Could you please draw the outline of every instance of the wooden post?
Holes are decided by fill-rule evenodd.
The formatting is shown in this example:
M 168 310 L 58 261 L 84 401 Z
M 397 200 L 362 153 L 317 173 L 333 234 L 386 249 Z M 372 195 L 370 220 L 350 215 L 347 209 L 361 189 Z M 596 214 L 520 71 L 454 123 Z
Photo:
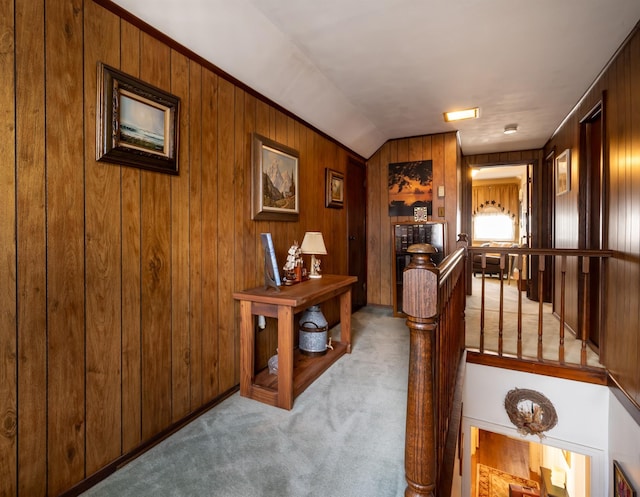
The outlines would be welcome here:
M 425 253 L 414 253 L 411 261 L 403 273 L 403 311 L 407 316 L 407 325 L 410 331 L 410 349 L 405 450 L 405 468 L 407 484 L 404 497 L 413 497 L 424 496 L 431 497 L 435 495 L 437 465 L 436 460 L 434 398 L 434 375 L 433 364 L 434 336 L 438 321 L 438 272 Z

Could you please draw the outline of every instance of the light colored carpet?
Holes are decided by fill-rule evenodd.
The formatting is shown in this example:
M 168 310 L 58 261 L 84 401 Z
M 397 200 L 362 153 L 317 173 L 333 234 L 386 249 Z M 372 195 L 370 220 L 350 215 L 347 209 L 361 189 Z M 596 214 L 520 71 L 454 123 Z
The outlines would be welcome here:
M 538 483 L 532 480 L 501 471 L 497 469 L 481 464 L 477 464 L 476 497 L 509 497 L 509 484 L 511 483 L 536 489 L 539 488 Z
M 485 336 L 484 343 L 485 351 L 498 351 L 499 325 L 499 278 L 486 278 L 485 289 Z M 514 283 L 508 285 L 505 279 L 504 286 L 503 339 L 503 354 L 517 355 L 517 299 L 518 291 Z M 522 292 L 522 331 L 523 357 L 537 359 L 539 303 L 526 298 L 526 292 Z M 467 297 L 465 314 L 466 324 L 466 347 L 478 349 L 480 344 L 481 277 L 474 277 L 472 279 L 472 296 Z M 553 315 L 551 303 L 543 303 L 543 358 L 547 360 L 558 361 L 559 341 L 559 319 Z M 565 362 L 569 364 L 580 364 L 581 342 L 567 329 L 565 335 Z M 587 362 L 589 366 L 600 367 L 598 356 L 587 346 Z
M 404 446 L 409 347 L 408 332 L 404 319 L 393 318 L 390 309 L 366 307 L 352 315 L 353 352 L 342 357 L 297 398 L 291 411 L 268 406 L 235 394 L 83 494 L 87 497 L 117 496 L 122 497 L 206 497 L 284 497 L 321 496 L 326 497 L 403 496 L 406 485 L 404 469 Z M 330 331 L 335 339 L 340 335 L 338 327 Z

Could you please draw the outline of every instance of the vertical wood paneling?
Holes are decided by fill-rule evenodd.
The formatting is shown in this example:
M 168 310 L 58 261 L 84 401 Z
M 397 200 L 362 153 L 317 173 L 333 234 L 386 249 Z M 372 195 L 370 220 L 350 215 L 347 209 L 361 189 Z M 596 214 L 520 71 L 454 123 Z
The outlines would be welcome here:
M 203 244 L 202 239 L 202 90 L 202 67 L 192 61 L 189 66 L 190 83 L 189 94 L 189 179 L 190 183 L 189 204 L 189 228 L 190 232 L 189 249 L 190 281 L 189 289 L 190 295 L 190 351 L 189 355 L 191 376 L 190 381 L 190 389 L 191 411 L 202 405 L 203 400 L 202 381 L 203 370 L 202 355 L 202 314 L 203 310 L 202 275 Z
M 640 254 L 640 167 L 638 167 L 637 159 L 640 155 L 640 62 L 640 36 L 636 35 L 631 41 L 629 59 L 630 63 L 629 96 L 630 128 L 634 132 L 630 135 L 629 162 L 628 166 L 631 174 L 630 187 L 630 211 L 633 219 L 630 232 L 631 242 L 629 250 L 633 254 Z M 623 341 L 628 340 L 628 348 L 636 352 L 631 352 L 630 365 L 630 380 L 625 385 L 630 394 L 637 402 L 640 398 L 640 372 L 638 364 L 640 364 L 640 339 L 637 333 L 628 333 L 623 337 Z M 637 302 L 637 297 L 640 293 L 640 264 L 631 264 L 630 271 L 630 283 L 628 292 L 633 302 Z M 636 329 L 640 319 L 640 307 L 632 303 L 630 314 L 630 323 L 631 329 Z
M 424 160 L 432 160 L 434 184 L 434 188 L 439 184 L 445 184 L 446 203 L 445 218 L 449 235 L 449 245 L 455 240 L 458 198 L 458 194 L 456 186 L 459 155 L 457 141 L 455 133 L 433 135 L 394 140 L 385 143 L 367 162 L 367 176 L 368 190 L 373 193 L 367 198 L 367 215 L 369 220 L 367 233 L 368 247 L 368 280 L 367 299 L 369 304 L 392 305 L 393 301 L 392 268 L 392 224 L 399 221 L 409 221 L 414 219 L 410 216 L 390 217 L 388 213 L 388 165 L 391 163 Z M 433 206 L 435 210 L 438 199 L 434 198 Z M 455 245 L 451 245 L 447 248 L 450 252 Z
M 122 350 L 121 354 L 122 368 L 122 447 L 124 452 L 131 450 L 142 441 L 142 426 L 141 325 L 141 294 L 142 290 L 141 251 L 141 170 L 131 167 L 121 167 L 122 196 L 121 217 L 120 225 L 122 234 Z M 121 22 L 121 38 L 120 47 L 128 47 L 121 51 L 121 69 L 128 74 L 139 78 L 140 68 L 140 30 L 127 22 Z
M 447 246 L 449 252 L 453 252 L 456 248 L 457 237 L 460 227 L 457 225 L 459 217 L 458 206 L 461 202 L 459 195 L 460 193 L 457 188 L 460 166 L 460 156 L 456 134 L 446 134 L 444 137 L 444 175 L 445 197 L 444 201 L 445 205 L 445 214 L 444 219 L 437 217 L 437 210 L 434 214 L 434 219 L 441 220 L 449 219 L 447 230 L 447 235 L 448 239 Z M 437 199 L 437 185 L 434 194 L 434 199 Z
M 84 336 L 85 316 L 84 285 L 84 204 L 83 81 L 83 41 L 82 0 L 72 0 L 65 2 L 47 0 L 45 4 L 46 17 L 45 30 L 46 69 L 47 219 L 48 399 L 48 493 L 55 495 L 84 477 L 85 453 L 85 340 Z
M 17 1 L 15 11 L 17 124 L 16 129 L 17 207 L 18 293 L 19 297 L 18 318 L 18 441 L 18 495 L 42 496 L 46 494 L 47 481 L 46 470 L 47 389 L 46 302 L 46 218 L 45 193 L 45 136 L 44 53 L 42 49 L 44 37 L 44 2 Z M 11 146 L 1 148 L 9 153 L 0 160 L 10 159 Z M 13 485 L 13 481 L 0 474 L 0 481 Z M 0 457 L 8 463 L 12 460 L 3 453 Z M 9 77 L 10 71 L 3 71 L 2 77 Z M 3 80 L 0 89 L 8 89 Z M 10 133 L 3 131 L 0 135 L 7 137 Z M 2 234 L 2 240 L 11 240 Z M 2 166 L 3 172 L 11 168 Z M 2 49 L 3 54 L 12 53 Z M 3 246 L 2 253 L 7 253 Z M 15 494 L 9 491 L 6 495 Z
M 217 274 L 219 289 L 218 303 L 219 321 L 218 325 L 219 343 L 220 387 L 223 392 L 234 385 L 236 359 L 235 321 L 234 302 L 232 295 L 234 288 L 234 274 L 236 262 L 234 251 L 234 215 L 235 207 L 234 184 L 234 88 L 232 84 L 224 80 L 220 80 L 218 98 L 218 121 L 225 124 L 219 126 L 217 140 L 219 145 L 218 152 L 219 156 L 217 182 L 217 192 L 219 205 L 218 218 L 218 232 L 227 235 L 218 237 L 218 259 Z
M 370 207 L 376 204 L 379 200 L 380 183 L 382 176 L 379 171 L 380 169 L 380 158 L 381 154 L 376 154 L 369 161 L 366 166 L 367 201 L 367 222 L 366 226 L 367 242 L 367 302 L 372 303 L 380 302 L 380 271 L 376 269 L 383 267 L 380 261 L 380 217 L 381 209 L 370 209 Z
M 121 239 L 120 224 L 112 222 L 112 218 L 119 218 L 120 212 L 104 206 L 121 206 L 120 170 L 118 166 L 95 162 L 96 150 L 95 140 L 85 139 L 85 260 L 86 282 L 86 398 L 86 475 L 91 474 L 121 454 Z M 117 67 L 119 61 L 120 22 L 116 16 L 99 8 L 92 2 L 86 2 L 84 12 L 85 32 L 85 120 L 84 125 L 86 137 L 94 137 L 96 133 L 96 59 Z
M 216 138 L 218 133 L 218 116 L 217 112 L 218 78 L 208 70 L 203 70 L 202 89 L 203 96 L 202 103 L 202 183 L 201 187 L 202 209 L 202 274 L 203 309 L 202 318 L 202 337 L 203 401 L 211 399 L 220 392 L 219 373 L 218 314 L 218 297 L 219 293 L 218 280 L 218 196 L 217 192 L 218 160 L 218 147 Z
M 143 170 L 141 178 L 142 202 L 142 367 L 142 437 L 147 438 L 168 426 L 171 420 L 172 379 L 171 362 L 171 212 L 172 203 L 170 184 L 171 176 Z M 168 91 L 170 86 L 170 71 L 171 63 L 170 50 L 156 40 L 143 33 L 141 37 L 141 78 L 151 84 Z
M 0 175 L 3 215 L 0 221 L 3 293 L 12 294 L 0 304 L 15 326 L 0 330 L 0 350 L 9 358 L 0 364 L 0 414 L 4 428 L 0 440 L 0 494 L 38 496 L 59 494 L 153 438 L 172 424 L 238 384 L 238 315 L 232 291 L 262 284 L 263 255 L 258 233 L 272 231 L 280 267 L 290 244 L 311 228 L 325 231 L 329 255 L 323 264 L 324 271 L 347 272 L 346 212 L 324 207 L 324 171 L 327 166 L 345 172 L 347 152 L 327 138 L 166 45 L 92 0 L 54 1 L 1 0 L 17 11 L 1 20 L 3 67 L 15 67 L 15 71 L 0 74 L 2 107 L 0 144 L 6 144 Z M 95 161 L 96 67 L 99 60 L 181 97 L 179 158 L 180 175 L 173 176 Z M 291 223 L 251 221 L 251 135 L 255 131 L 300 151 L 301 182 L 300 221 Z M 261 367 L 276 350 L 277 321 L 270 319 L 266 330 L 258 333 L 256 356 Z M 337 318 L 337 304 L 327 304 L 327 318 Z
M 241 199 L 249 198 L 250 192 L 250 178 L 247 182 L 245 155 L 247 141 L 245 137 L 245 103 L 246 95 L 243 90 L 236 89 L 234 96 L 234 148 L 233 152 L 234 158 L 233 172 L 234 176 L 233 184 L 235 209 L 233 213 L 234 235 L 234 255 L 237 262 L 233 266 L 237 269 L 231 273 L 234 278 L 234 289 L 241 289 L 246 288 L 247 274 L 247 266 L 243 263 L 251 258 L 252 243 L 244 243 L 244 240 L 250 239 L 250 229 L 247 225 L 245 209 Z M 236 325 L 234 329 L 234 364 L 239 364 L 239 329 Z M 233 384 L 239 383 L 239 368 L 233 368 L 234 374 Z M 239 314 L 239 303 L 233 302 L 234 316 Z
M 172 377 L 172 421 L 178 421 L 190 411 L 190 350 L 189 277 L 189 228 L 190 164 L 188 150 L 190 130 L 189 85 L 189 62 L 186 57 L 172 50 L 171 55 L 171 92 L 180 98 L 180 111 L 179 115 L 180 129 L 184 137 L 179 143 L 179 175 L 171 177 L 171 289 L 172 293 L 171 318 L 171 338 L 172 357 L 171 361 Z
M 605 218 L 606 234 L 605 247 L 614 251 L 615 256 L 606 262 L 606 291 L 604 295 L 604 335 L 601 342 L 601 361 L 619 383 L 636 402 L 640 402 L 640 342 L 637 334 L 640 318 L 636 303 L 640 284 L 640 265 L 638 261 L 640 221 L 639 185 L 637 158 L 640 135 L 640 69 L 637 63 L 640 52 L 640 33 L 636 30 L 629 42 L 618 54 L 576 110 L 545 147 L 545 153 L 555 148 L 557 154 L 566 148 L 572 149 L 572 192 L 555 198 L 556 242 L 565 245 L 578 237 L 573 235 L 578 216 L 577 182 L 580 166 L 580 148 L 579 121 L 602 97 L 602 92 L 606 91 L 604 118 L 604 167 L 607 180 Z M 571 279 L 577 281 L 577 275 Z
M 3 69 L 0 73 L 0 148 L 3 152 L 0 158 L 0 236 L 0 296 L 0 314 L 2 321 L 0 328 L 0 495 L 12 495 L 17 493 L 17 462 L 18 458 L 17 419 L 18 399 L 16 365 L 17 350 L 16 317 L 17 312 L 16 285 L 16 203 L 16 151 L 14 145 L 16 139 L 15 72 L 6 69 L 14 66 L 15 60 L 14 27 L 14 3 L 7 0 L 0 0 L 0 10 L 4 13 L 0 19 L 0 65 Z

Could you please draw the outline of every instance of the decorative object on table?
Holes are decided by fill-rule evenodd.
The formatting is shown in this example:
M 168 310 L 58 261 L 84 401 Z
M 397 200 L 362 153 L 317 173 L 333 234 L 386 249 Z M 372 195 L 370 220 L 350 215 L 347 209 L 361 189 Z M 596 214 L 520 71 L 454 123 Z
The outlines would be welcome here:
M 341 209 L 344 205 L 344 175 L 340 172 L 327 168 L 325 170 L 325 206 L 331 208 L 336 208 Z
M 299 216 L 299 186 L 298 171 L 299 155 L 297 151 L 260 135 L 253 133 L 252 160 L 252 220 L 298 221 Z
M 117 70 L 102 63 L 98 63 L 97 87 L 98 91 L 96 149 L 96 160 L 178 175 L 178 139 L 179 131 L 178 120 L 180 98 Z
M 276 354 L 270 357 L 268 361 L 268 368 L 269 374 L 276 375 L 277 375 L 278 371 L 278 358 L 277 351 L 276 349 Z
M 290 285 L 301 282 L 303 279 L 303 261 L 300 248 L 298 242 L 294 241 L 287 254 L 287 259 L 283 267 L 284 273 L 284 285 Z
M 389 216 L 414 216 L 414 207 L 426 207 L 429 216 L 432 212 L 433 188 L 433 169 L 431 160 L 396 163 L 389 164 L 388 188 L 389 210 Z
M 555 171 L 556 193 L 557 196 L 561 195 L 570 191 L 571 187 L 571 149 L 566 149 L 555 158 Z
M 504 406 L 510 420 L 514 424 L 521 435 L 537 435 L 540 439 L 544 438 L 544 432 L 549 430 L 556 426 L 558 418 L 554 407 L 550 400 L 542 394 L 533 390 L 516 388 L 508 392 L 505 397 Z
M 424 222 L 428 221 L 428 208 L 426 207 L 414 207 L 414 221 L 417 222 Z
M 302 254 L 307 254 L 311 255 L 311 267 L 309 275 L 309 278 L 321 278 L 320 269 L 320 260 L 316 258 L 316 255 L 326 255 L 327 252 L 323 237 L 321 232 L 306 232 L 300 249 Z
M 328 322 L 317 304 L 306 309 L 302 314 L 299 321 L 299 348 L 301 353 L 311 356 L 317 356 L 326 354 L 327 349 Z
M 274 288 L 278 291 L 281 284 L 279 269 L 276 259 L 274 246 L 272 240 L 271 233 L 267 232 L 260 235 L 264 251 L 264 279 L 266 288 Z
M 614 460 L 613 475 L 614 497 L 636 497 L 636 492 L 623 471 L 621 466 L 619 462 Z

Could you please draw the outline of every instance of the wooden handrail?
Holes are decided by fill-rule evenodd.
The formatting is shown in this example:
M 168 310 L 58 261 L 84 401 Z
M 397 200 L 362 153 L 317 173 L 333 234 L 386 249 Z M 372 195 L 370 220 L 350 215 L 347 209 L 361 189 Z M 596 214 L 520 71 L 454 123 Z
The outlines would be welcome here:
M 460 247 L 437 267 L 431 263 L 427 254 L 414 254 L 403 274 L 403 310 L 410 333 L 410 348 L 405 447 L 406 497 L 451 495 L 450 480 L 443 476 L 443 468 L 451 461 L 444 461 L 446 441 L 451 439 L 452 430 L 458 430 L 459 418 L 455 416 L 458 407 L 454 401 L 454 394 L 459 384 L 460 364 L 465 356 L 465 312 L 466 294 L 464 273 L 467 261 L 471 261 L 473 254 L 481 253 L 482 269 L 482 290 L 480 322 L 480 351 L 469 356 L 473 362 L 480 362 L 484 352 L 485 273 L 487 253 L 499 254 L 500 296 L 498 329 L 499 339 L 498 351 L 487 351 L 484 355 L 494 367 L 505 361 L 504 367 L 546 374 L 574 377 L 583 381 L 600 382 L 607 376 L 598 369 L 587 366 L 586 353 L 588 334 L 589 258 L 607 258 L 614 254 L 609 250 L 541 249 L 506 247 Z M 538 303 L 537 352 L 535 358 L 525 358 L 522 345 L 524 331 L 522 321 L 522 294 L 518 291 L 517 355 L 505 354 L 503 348 L 504 276 L 507 257 L 514 257 L 516 269 L 522 270 L 524 257 L 538 256 Z M 583 288 L 581 304 L 582 326 L 579 335 L 581 346 L 579 368 L 565 364 L 565 298 L 567 262 L 568 257 L 578 257 Z M 546 255 L 558 258 L 561 294 L 560 299 L 559 357 L 557 362 L 551 361 L 543 357 L 543 283 L 549 272 L 545 264 Z
M 465 303 L 464 272 L 466 253 L 464 248 L 460 248 L 443 260 L 438 267 L 432 264 L 427 254 L 413 254 L 411 261 L 403 273 L 403 311 L 407 316 L 407 325 L 410 331 L 410 347 L 405 452 L 405 466 L 407 485 L 405 497 L 433 496 L 442 485 L 442 466 L 438 462 L 443 460 L 447 440 L 451 430 L 458 430 L 451 422 L 455 387 L 458 377 L 458 366 L 464 352 L 464 307 Z
M 475 255 L 480 255 L 480 262 L 482 271 L 480 317 L 480 327 L 479 350 L 480 354 L 497 352 L 498 356 L 504 356 L 503 342 L 504 338 L 503 331 L 505 257 L 515 258 L 516 266 L 521 271 L 524 258 L 538 257 L 537 280 L 538 296 L 537 350 L 534 357 L 541 363 L 549 363 L 550 357 L 545 357 L 543 344 L 545 335 L 550 331 L 544 329 L 544 289 L 546 278 L 557 281 L 555 300 L 555 309 L 558 320 L 558 329 L 557 358 L 551 360 L 561 365 L 567 362 L 565 332 L 567 324 L 573 325 L 576 337 L 580 341 L 579 366 L 586 367 L 588 363 L 587 357 L 589 337 L 590 315 L 590 259 L 602 260 L 613 256 L 613 250 L 546 249 L 511 247 L 468 247 L 469 259 L 473 260 Z M 487 312 L 486 305 L 485 274 L 487 254 L 498 256 L 500 261 L 500 286 L 497 333 L 498 339 L 497 348 L 487 352 L 486 338 L 486 320 Z M 575 268 L 578 274 L 581 299 L 573 309 L 573 322 L 568 324 L 566 310 L 567 274 L 567 259 L 577 260 Z M 522 344 L 523 340 L 522 319 L 522 295 L 518 291 L 517 328 L 517 350 L 510 352 L 520 359 L 523 358 Z M 547 256 L 555 258 L 555 271 L 553 265 L 549 267 L 546 260 Z

